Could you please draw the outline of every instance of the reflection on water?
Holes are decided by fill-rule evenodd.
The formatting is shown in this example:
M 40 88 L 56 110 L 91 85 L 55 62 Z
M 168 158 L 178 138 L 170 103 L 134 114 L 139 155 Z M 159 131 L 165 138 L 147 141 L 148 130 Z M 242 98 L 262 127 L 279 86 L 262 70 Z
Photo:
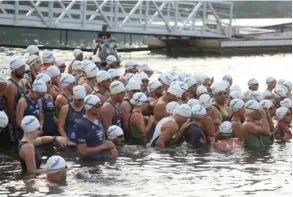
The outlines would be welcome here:
M 86 165 L 78 161 L 76 154 L 58 148 L 42 151 L 47 157 L 53 154 L 59 154 L 66 158 L 69 164 L 69 175 L 66 185 L 56 186 L 48 185 L 44 180 L 44 175 L 33 180 L 23 179 L 20 175 L 21 169 L 18 161 L 14 158 L 6 156 L 1 156 L 0 163 L 0 196 L 64 196 L 179 196 L 183 197 L 220 196 L 267 196 L 292 196 L 292 189 L 291 172 L 292 160 L 291 143 L 283 144 L 275 144 L 271 147 L 267 147 L 261 150 L 240 150 L 230 153 L 221 153 L 209 148 L 199 151 L 190 150 L 184 145 L 175 148 L 157 152 L 153 149 L 145 149 L 134 146 L 127 146 L 123 148 L 117 161 L 103 164 L 91 163 Z M 291 79 L 291 75 L 287 71 L 291 63 L 291 54 L 260 55 L 256 56 L 212 57 L 202 57 L 172 58 L 161 55 L 150 54 L 149 52 L 121 54 L 125 62 L 131 59 L 149 64 L 152 69 L 156 70 L 155 76 L 160 72 L 167 70 L 172 70 L 191 73 L 204 73 L 215 77 L 216 82 L 226 73 L 230 73 L 233 77 L 234 83 L 240 85 L 243 91 L 247 89 L 247 82 L 250 77 L 258 78 L 261 90 L 265 88 L 265 78 L 271 75 L 277 78 Z M 14 55 L 27 56 L 23 49 L 0 48 L 0 68 L 8 67 L 10 58 Z M 73 58 L 72 52 L 55 50 L 56 58 L 64 58 L 68 64 Z M 80 169 L 88 173 L 88 177 L 83 179 L 76 179 L 73 174 Z

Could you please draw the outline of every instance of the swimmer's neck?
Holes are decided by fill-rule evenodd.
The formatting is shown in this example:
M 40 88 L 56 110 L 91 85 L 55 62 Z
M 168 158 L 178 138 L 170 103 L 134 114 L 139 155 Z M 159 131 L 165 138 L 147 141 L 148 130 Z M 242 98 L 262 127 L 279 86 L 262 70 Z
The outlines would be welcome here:
M 286 123 L 282 121 L 278 121 L 278 125 L 285 129 L 288 129 L 289 127 L 290 126 Z
M 11 79 L 16 82 L 18 83 L 22 80 L 21 79 L 16 77 L 12 75 L 11 75 L 10 79 Z
M 70 97 L 71 96 L 71 92 L 66 88 L 63 88 L 62 94 L 67 95 L 65 96 Z
M 91 85 L 93 86 L 97 85 L 95 84 L 96 82 L 96 78 L 94 77 L 95 78 L 86 79 L 86 82 Z
M 241 116 L 237 113 L 235 113 L 234 115 L 233 113 L 232 121 L 237 121 L 238 123 L 241 119 Z
M 97 89 L 100 93 L 105 94 L 107 91 L 107 89 L 98 85 L 97 87 L 99 87 Z
M 274 88 L 269 86 L 267 88 L 268 91 L 272 92 Z
M 111 97 L 108 99 L 113 105 L 114 103 L 114 105 L 118 103 L 116 99 L 113 99 L 113 97 Z

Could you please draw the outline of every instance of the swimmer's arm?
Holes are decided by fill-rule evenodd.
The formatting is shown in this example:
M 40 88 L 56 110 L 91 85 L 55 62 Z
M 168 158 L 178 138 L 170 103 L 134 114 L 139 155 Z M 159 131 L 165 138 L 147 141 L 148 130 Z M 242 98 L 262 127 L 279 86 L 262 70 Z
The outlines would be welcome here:
M 121 110 L 123 125 L 123 130 L 127 132 L 128 132 L 129 127 L 128 123 L 129 117 L 129 113 L 131 109 L 128 104 L 128 103 L 124 101 L 121 105 Z
M 267 119 L 270 129 L 270 133 L 273 133 L 274 131 L 274 124 L 270 115 L 267 115 Z
M 169 141 L 173 136 L 174 135 L 176 134 L 179 129 L 178 125 L 173 123 L 166 123 L 165 127 L 167 127 L 166 129 L 162 128 L 162 132 L 159 138 L 156 143 L 156 147 L 161 148 L 165 148 L 165 142 Z
M 102 145 L 94 147 L 86 147 L 88 146 L 84 143 L 85 144 L 78 144 L 77 147 L 77 153 L 78 151 L 80 155 L 85 156 L 95 155 L 96 153 L 105 151 L 113 148 L 107 147 L 106 143 L 105 143 Z
M 111 106 L 107 104 L 105 106 L 104 104 L 101 110 L 101 118 L 104 129 L 105 134 L 107 137 L 107 132 L 109 127 L 111 126 L 113 115 L 113 110 Z
M 58 94 L 57 90 L 56 92 L 53 86 L 49 89 L 49 91 L 48 92 L 53 99 L 55 100 L 57 98 Z
M 54 110 L 53 115 L 54 122 L 57 126 L 59 121 L 56 114 L 56 110 Z M 54 101 L 53 96 L 49 94 L 48 97 L 53 101 Z M 54 105 L 56 104 L 54 103 L 53 103 Z
M 65 96 L 59 95 L 58 95 L 55 102 L 56 109 L 60 111 L 63 106 L 67 104 L 67 100 L 63 97 Z
M 88 95 L 92 93 L 92 90 L 87 83 L 84 83 L 82 86 L 84 87 L 86 91 L 86 95 Z
M 239 139 L 241 141 L 243 141 L 244 137 L 243 139 L 242 126 L 240 123 L 239 123 L 232 120 L 232 136 Z
M 8 84 L 5 90 L 4 94 L 6 106 L 6 110 L 8 114 L 7 114 L 14 128 L 18 127 L 17 126 L 16 120 L 16 116 L 14 108 L 14 98 L 17 94 L 17 91 L 15 87 L 12 83 L 8 83 Z
M 67 135 L 65 129 L 64 131 L 65 125 L 65 123 L 69 108 L 68 104 L 64 106 L 63 106 L 61 110 L 59 115 L 58 130 L 61 136 L 66 137 L 64 138 L 69 139 Z
M 33 144 L 25 144 L 22 148 L 21 150 L 24 157 L 23 159 L 25 160 L 27 171 L 29 173 L 37 173 L 35 157 L 35 149 Z
M 22 98 L 18 101 L 17 105 L 16 114 L 16 118 L 17 126 L 20 127 L 22 119 L 23 119 L 25 109 L 27 108 L 27 104 L 25 99 L 23 98 Z
M 140 134 L 140 135 L 145 136 L 147 135 L 150 130 L 152 126 L 153 120 L 153 118 L 149 119 L 148 122 L 147 126 L 145 126 L 144 117 L 143 118 L 142 114 L 138 113 L 133 113 L 133 115 L 131 117 L 132 122 L 134 125 L 138 130 Z
M 68 69 L 68 73 L 71 74 L 72 74 L 72 65 L 74 61 L 73 61 L 69 64 Z
M 185 123 L 181 126 L 181 127 L 179 131 L 175 134 L 175 138 L 172 140 L 174 144 L 178 143 L 182 137 L 185 131 L 188 127 L 190 123 L 189 121 Z
M 214 140 L 215 136 L 215 129 L 213 121 L 209 116 L 205 116 L 203 119 L 205 131 L 208 135 L 209 136 L 207 136 L 210 142 L 213 142 L 215 139 Z
M 265 126 L 268 128 L 266 128 L 263 126 L 259 126 L 252 123 L 245 123 L 242 127 L 244 132 L 247 132 L 251 134 L 251 135 L 258 136 L 268 136 L 270 135 L 269 131 L 269 127 L 267 122 L 266 120 L 267 125 Z
M 38 100 L 39 110 L 39 120 L 41 127 L 42 129 L 43 127 L 43 115 L 42 100 L 40 99 Z

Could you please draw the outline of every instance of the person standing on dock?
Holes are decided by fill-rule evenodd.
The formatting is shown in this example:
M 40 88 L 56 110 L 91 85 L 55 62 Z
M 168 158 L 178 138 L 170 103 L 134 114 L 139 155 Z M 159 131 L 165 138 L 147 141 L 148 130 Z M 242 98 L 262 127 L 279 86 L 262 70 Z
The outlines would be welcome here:
M 111 33 L 107 31 L 107 26 L 105 23 L 102 27 L 102 31 L 100 33 L 99 31 L 98 38 L 96 41 L 96 42 L 100 42 L 104 40 L 108 40 L 109 39 L 115 41 L 115 39 L 111 34 Z

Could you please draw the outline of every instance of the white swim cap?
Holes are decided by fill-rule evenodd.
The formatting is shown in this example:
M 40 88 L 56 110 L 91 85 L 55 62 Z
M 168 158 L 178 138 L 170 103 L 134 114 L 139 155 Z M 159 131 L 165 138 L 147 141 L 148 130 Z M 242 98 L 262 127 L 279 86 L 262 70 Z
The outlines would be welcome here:
M 185 83 L 181 81 L 174 81 L 169 85 L 171 86 L 176 85 L 180 86 L 180 87 L 184 93 L 185 92 L 188 91 L 188 85 Z
M 171 84 L 174 79 L 174 77 L 169 73 L 162 73 L 159 78 L 162 84 L 169 85 Z
M 244 105 L 244 102 L 241 100 L 237 98 L 236 98 L 230 101 L 230 110 L 233 112 L 239 111 Z
M 285 116 L 289 110 L 289 109 L 285 107 L 281 107 L 277 109 L 276 110 L 276 120 L 282 120 Z
M 30 71 L 30 69 L 29 65 L 25 64 L 25 71 Z
M 231 86 L 230 89 L 231 93 L 233 91 L 237 91 L 241 93 L 242 93 L 242 91 L 240 87 L 241 86 L 235 85 Z
M 276 90 L 275 88 L 273 95 L 274 93 L 274 97 L 279 98 L 283 98 L 287 96 L 287 94 L 284 88 L 283 88 L 279 86 L 277 88 L 276 86 Z
M 124 135 L 123 131 L 119 126 L 113 125 L 109 127 L 108 130 L 107 135 L 109 140 L 112 140 L 118 137 L 119 136 L 120 136 Z
M 261 101 L 260 100 L 260 104 L 262 108 L 264 108 L 268 109 L 272 107 L 273 106 L 273 102 L 270 100 L 265 99 Z
M 135 76 L 135 74 L 131 73 L 126 73 L 123 77 L 123 78 L 126 82 L 127 84 L 130 79 L 131 78 Z
M 79 56 L 79 55 L 83 53 L 80 49 L 75 49 L 73 52 L 74 59 L 75 58 Z
M 123 83 L 119 81 L 114 81 L 110 84 L 109 88 L 111 96 L 112 95 L 117 94 L 123 92 L 125 92 L 125 87 Z
M 112 69 L 114 68 L 110 69 L 107 71 L 110 75 L 112 79 L 118 77 L 120 78 L 120 74 L 118 70 L 116 69 Z
M 127 85 L 126 86 L 126 90 L 129 91 L 137 90 L 141 90 L 141 85 L 139 81 L 137 80 L 132 80 L 134 78 L 130 78 L 132 79 L 128 81 Z
M 199 100 L 195 99 L 189 99 L 187 103 L 190 107 L 191 108 L 196 105 L 199 105 L 200 104 Z
M 283 83 L 283 87 L 284 85 L 288 90 L 292 90 L 292 83 L 290 81 L 286 81 Z
M 258 82 L 255 78 L 251 78 L 248 82 L 248 86 L 250 86 L 258 84 Z
M 49 66 L 46 71 L 47 74 L 52 78 L 57 76 L 60 75 L 60 71 L 58 67 L 54 66 Z
M 284 100 L 280 102 L 281 107 L 293 108 L 292 107 L 292 100 L 288 98 L 285 98 Z
M 198 104 L 194 106 L 193 106 L 191 110 L 191 116 L 197 118 L 201 118 L 205 116 L 206 115 L 206 111 L 205 107 L 201 106 L 203 105 Z
M 30 116 L 27 116 L 23 117 L 22 121 L 21 122 L 21 128 L 25 133 L 30 132 L 32 132 L 38 130 L 40 128 L 40 124 L 37 118 L 34 116 L 28 115 Z
M 209 79 L 209 77 L 207 75 L 203 74 L 199 74 L 198 76 L 201 80 L 203 84 L 205 80 Z
M 99 70 L 94 63 L 92 63 L 88 65 L 84 68 L 84 71 L 86 75 L 87 78 L 91 78 L 96 77 L 97 73 Z
M 0 83 L 7 83 L 8 81 L 6 76 L 1 74 L 0 75 Z
M 140 67 L 140 69 L 147 72 L 148 71 L 150 71 L 150 69 L 148 65 L 149 64 L 141 64 Z
M 277 80 L 273 77 L 271 76 L 270 76 L 266 78 L 266 84 L 270 84 L 272 82 Z
M 227 92 L 228 85 L 226 81 L 225 82 L 223 81 L 219 82 L 217 82 L 213 84 L 211 88 L 213 93 L 215 94 L 221 92 Z
M 93 56 L 92 59 L 93 62 L 96 63 L 101 63 L 101 59 L 97 56 Z
M 199 98 L 199 102 L 201 105 L 207 109 L 209 109 L 212 105 L 212 97 L 211 99 L 210 95 L 206 94 L 202 94 Z
M 148 76 L 145 72 L 140 72 L 137 76 L 142 80 L 147 79 L 147 81 L 149 77 Z
M 207 88 L 205 86 L 201 85 L 197 87 L 197 91 L 196 92 L 197 96 L 199 96 L 203 94 L 208 94 Z
M 51 156 L 47 161 L 46 166 L 47 173 L 53 173 L 66 169 L 67 165 L 66 162 L 63 157 L 55 155 Z
M 46 83 L 50 81 L 51 81 L 51 77 L 47 74 L 45 73 L 41 73 L 36 76 L 36 80 L 41 80 L 45 82 Z
M 84 99 L 86 96 L 86 92 L 85 88 L 81 85 L 78 85 L 74 87 L 73 90 L 73 99 Z
M 246 101 L 252 100 L 252 91 L 251 90 L 247 90 L 243 92 L 243 100 Z
M 232 134 L 232 123 L 228 121 L 225 121 L 220 125 L 219 130 L 219 134 L 222 136 L 231 136 Z
M 273 93 L 267 90 L 266 90 L 262 93 L 262 97 L 265 99 L 272 99 L 273 97 Z
M 194 74 L 192 77 L 196 80 L 198 85 L 202 84 L 203 82 L 201 78 L 198 74 Z
M 148 87 L 148 91 L 151 92 L 155 90 L 160 87 L 162 87 L 162 85 L 160 81 L 158 80 L 153 80 L 149 82 Z
M 181 86 L 175 85 L 171 86 L 170 86 L 167 91 L 169 93 L 177 97 L 177 98 L 181 98 L 181 97 L 183 93 L 182 89 L 179 87 Z
M 58 68 L 59 67 L 64 64 L 65 64 L 65 61 L 62 59 L 57 59 L 55 60 L 55 64 Z
M 136 68 L 136 67 L 138 64 L 134 61 L 128 61 L 127 63 L 126 61 L 125 67 L 125 71 Z
M 25 64 L 21 59 L 20 57 L 13 57 L 10 62 L 10 67 L 11 71 L 15 70 L 23 66 L 25 66 Z
M 9 122 L 8 117 L 5 112 L 1 111 L 0 112 L 0 126 L 1 128 L 5 128 L 8 124 L 8 120 Z
M 184 80 L 184 82 L 188 85 L 188 89 L 189 88 L 194 85 L 197 85 L 197 81 L 193 78 L 195 77 L 186 77 Z
M 279 79 L 278 81 L 278 85 L 283 85 L 285 81 L 284 79 Z
M 252 112 L 260 109 L 261 107 L 260 103 L 254 100 L 250 100 L 246 102 L 245 107 L 245 113 L 246 115 Z
M 108 65 L 112 63 L 117 62 L 117 58 L 115 56 L 111 55 L 109 55 L 108 57 L 107 55 L 106 62 Z
M 101 102 L 98 96 L 94 95 L 87 95 L 84 99 L 84 107 L 86 111 L 90 110 L 92 108 L 96 105 L 100 103 L 101 103 Z
M 191 115 L 191 109 L 188 104 L 182 104 L 178 106 L 177 106 L 174 111 L 174 113 L 186 118 L 189 118 Z
M 179 73 L 181 74 L 177 75 L 176 80 L 179 81 L 183 82 L 184 81 L 186 77 L 185 73 Z
M 31 45 L 27 47 L 26 51 L 31 55 L 35 54 L 39 52 L 39 48 L 35 45 Z
M 93 64 L 93 62 L 91 60 L 85 59 L 81 61 L 81 65 L 83 70 L 85 70 L 87 66 Z M 96 65 L 95 64 L 95 66 L 96 66 Z
M 42 57 L 43 63 L 52 63 L 56 60 L 55 59 L 53 52 L 48 50 L 44 50 L 43 55 L 42 53 Z
M 46 82 L 45 82 L 42 80 L 34 80 L 33 84 L 32 85 L 32 91 L 39 93 L 46 93 L 47 91 L 47 87 Z
M 39 56 L 35 55 L 30 55 L 28 58 L 27 63 L 29 66 L 33 65 L 35 62 L 39 60 L 40 61 L 41 61 Z
M 173 102 L 169 102 L 166 106 L 166 110 L 167 114 L 172 115 L 175 109 L 179 106 L 178 102 L 172 101 Z
M 263 96 L 261 92 L 259 91 L 252 91 L 251 98 L 252 96 L 252 100 L 255 100 L 259 102 L 262 100 L 263 100 Z
M 82 67 L 81 61 L 77 60 L 75 60 L 74 62 L 73 60 L 72 66 L 72 70 L 83 70 L 83 65 Z
M 75 77 L 73 75 L 65 73 L 63 73 L 60 79 L 60 84 L 61 82 L 62 87 L 67 87 L 67 86 L 75 84 Z
M 243 94 L 242 96 L 241 92 L 237 91 L 232 91 L 230 94 L 230 95 L 232 98 L 233 99 L 239 99 L 243 100 Z
M 130 104 L 134 106 L 140 106 L 147 102 L 148 98 L 147 97 L 144 93 L 140 92 L 137 92 L 137 94 L 136 92 L 130 100 Z
M 131 77 L 128 82 L 131 81 L 135 81 L 141 85 L 143 84 L 141 79 L 135 75 L 136 76 Z
M 107 71 L 103 70 L 99 71 L 98 71 L 96 75 L 97 84 L 98 83 L 100 83 L 107 80 L 111 80 L 111 76 Z
M 227 81 L 228 79 L 228 81 L 231 80 L 232 80 L 232 76 L 229 74 L 225 74 L 222 79 L 223 80 Z

